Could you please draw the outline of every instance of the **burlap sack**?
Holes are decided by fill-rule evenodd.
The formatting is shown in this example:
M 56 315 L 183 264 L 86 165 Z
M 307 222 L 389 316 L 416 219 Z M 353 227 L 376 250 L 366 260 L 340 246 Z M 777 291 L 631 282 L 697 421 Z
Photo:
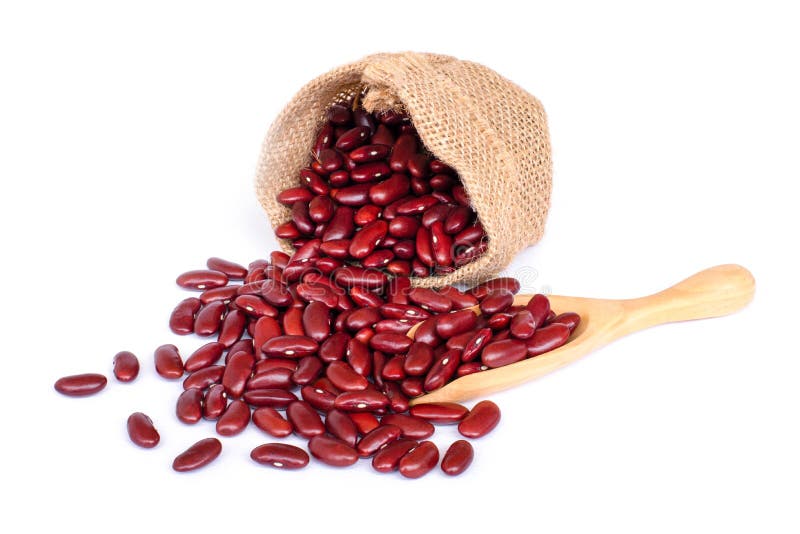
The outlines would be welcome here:
M 325 118 L 327 108 L 333 103 L 350 101 L 358 93 L 365 92 L 362 102 L 367 111 L 403 108 L 407 111 L 423 143 L 432 154 L 457 170 L 488 237 L 488 249 L 481 257 L 447 275 L 412 279 L 415 286 L 436 287 L 456 283 L 477 283 L 493 276 L 506 267 L 518 252 L 541 239 L 550 202 L 552 165 L 549 139 L 544 108 L 535 97 L 493 71 L 481 65 L 446 56 L 422 53 L 375 54 L 335 69 L 313 80 L 299 91 L 273 122 L 264 140 L 256 177 L 256 193 L 274 227 L 290 219 L 290 210 L 276 201 L 276 193 L 299 184 L 299 171 L 311 162 L 310 149 Z M 287 241 L 280 244 L 288 253 L 293 249 Z

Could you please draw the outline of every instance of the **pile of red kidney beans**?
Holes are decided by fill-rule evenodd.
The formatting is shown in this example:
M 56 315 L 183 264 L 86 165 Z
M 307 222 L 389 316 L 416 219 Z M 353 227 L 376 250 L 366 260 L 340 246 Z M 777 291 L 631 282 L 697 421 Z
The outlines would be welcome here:
M 154 353 L 156 373 L 168 380 L 182 380 L 183 390 L 176 402 L 176 417 L 185 424 L 214 420 L 219 436 L 235 436 L 250 424 L 278 439 L 294 434 L 308 440 L 310 455 L 327 465 L 343 467 L 369 457 L 376 472 L 398 471 L 407 478 L 419 478 L 439 465 L 445 474 L 458 475 L 470 466 L 474 453 L 471 443 L 461 438 L 450 445 L 439 464 L 440 452 L 430 438 L 439 424 L 456 424 L 463 437 L 476 440 L 490 432 L 500 420 L 500 411 L 492 401 L 480 401 L 470 410 L 456 403 L 409 404 L 409 400 L 440 388 L 462 376 L 518 362 L 564 345 L 581 319 L 576 313 L 555 314 L 545 296 L 535 295 L 523 306 L 513 304 L 520 283 L 512 278 L 497 278 L 463 291 L 451 285 L 439 289 L 413 288 L 410 278 L 445 273 L 475 258 L 485 249 L 486 239 L 455 172 L 426 154 L 406 117 L 392 112 L 377 115 L 333 105 L 313 149 L 314 164 L 300 172 L 303 185 L 281 192 L 277 198 L 292 207 L 292 219 L 275 230 L 278 236 L 292 240 L 295 253 L 272 252 L 269 260 L 256 260 L 247 267 L 218 258 L 209 258 L 206 269 L 186 272 L 176 279 L 180 287 L 201 292 L 178 303 L 168 321 L 174 334 L 216 337 L 184 358 L 175 345 L 160 345 Z M 278 441 L 257 446 L 250 454 L 254 462 L 282 469 L 301 469 L 311 460 L 304 449 Z M 175 471 L 188 471 L 207 465 L 222 453 L 222 443 L 213 436 L 197 442 L 174 459 Z M 54 388 L 67 396 L 85 396 L 101 391 L 108 381 L 102 374 L 81 374 L 58 379 Z M 129 438 L 143 448 L 155 447 L 161 438 L 147 414 L 136 412 L 127 419 Z M 131 352 L 120 352 L 113 358 L 113 374 L 122 383 L 136 379 L 140 362 Z

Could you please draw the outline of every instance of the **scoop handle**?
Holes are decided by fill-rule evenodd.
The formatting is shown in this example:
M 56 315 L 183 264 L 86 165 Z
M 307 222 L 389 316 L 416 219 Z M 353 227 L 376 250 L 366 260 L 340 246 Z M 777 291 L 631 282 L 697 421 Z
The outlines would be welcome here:
M 665 323 L 723 316 L 739 310 L 749 303 L 753 298 L 755 289 L 755 281 L 753 275 L 744 267 L 734 264 L 715 266 L 699 272 L 676 284 L 660 292 L 645 297 L 623 301 L 627 313 L 630 331 Z

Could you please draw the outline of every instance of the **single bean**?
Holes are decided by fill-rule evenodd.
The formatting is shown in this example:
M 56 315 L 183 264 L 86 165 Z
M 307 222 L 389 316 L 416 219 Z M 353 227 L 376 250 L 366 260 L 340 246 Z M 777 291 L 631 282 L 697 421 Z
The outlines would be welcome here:
M 214 364 L 220 359 L 226 347 L 221 343 L 216 342 L 211 342 L 202 346 L 193 352 L 186 361 L 183 368 L 190 373 Z
M 430 403 L 418 404 L 411 407 L 410 412 L 411 415 L 436 424 L 444 424 L 457 423 L 461 421 L 468 415 L 469 411 L 466 407 L 456 403 L 443 402 L 441 403 Z
M 250 377 L 254 363 L 254 356 L 248 352 L 240 351 L 232 355 L 225 368 L 222 378 L 222 384 L 228 396 L 232 398 L 237 398 L 241 396 Z
M 244 401 L 238 400 L 234 400 L 227 408 L 217 421 L 216 426 L 217 433 L 223 436 L 232 436 L 240 433 L 246 428 L 250 421 L 251 416 L 250 407 Z
M 309 337 L 300 335 L 281 335 L 273 338 L 265 342 L 262 346 L 263 353 L 268 357 L 281 357 L 300 358 L 315 354 L 319 346 L 315 340 Z
M 190 374 L 187 377 L 182 384 L 184 390 L 193 389 L 203 389 L 215 384 L 220 383 L 226 366 L 220 365 L 216 365 L 214 366 L 206 367 Z
M 400 438 L 402 430 L 398 427 L 393 425 L 382 425 L 374 429 L 364 436 L 358 443 L 356 449 L 360 457 L 368 457 L 373 455 L 381 448 L 391 442 Z
M 153 448 L 160 442 L 160 436 L 155 428 L 151 419 L 143 413 L 139 412 L 135 412 L 128 417 L 127 424 L 127 429 L 129 437 L 134 444 L 144 448 Z
M 397 470 L 401 458 L 405 456 L 410 451 L 419 445 L 418 441 L 401 438 L 388 444 L 377 452 L 372 460 L 372 465 L 375 470 L 382 473 L 389 473 Z
M 477 318 L 473 310 L 461 310 L 449 313 L 438 317 L 436 323 L 436 331 L 439 336 L 443 338 L 448 338 L 474 329 L 477 324 Z
M 252 450 L 250 456 L 256 462 L 263 465 L 267 465 L 281 469 L 299 469 L 305 467 L 309 461 L 309 457 L 307 453 L 298 447 L 292 445 L 281 443 L 269 443 L 258 446 Z
M 356 392 L 364 390 L 368 387 L 369 383 L 365 377 L 355 371 L 348 363 L 338 360 L 330 363 L 326 370 L 326 376 L 336 387 L 344 391 Z
M 425 378 L 424 385 L 425 391 L 429 392 L 440 388 L 450 380 L 454 375 L 461 361 L 461 351 L 457 349 L 446 351 L 432 366 Z
M 568 325 L 558 323 L 554 323 L 538 329 L 526 342 L 526 349 L 528 357 L 536 356 L 555 349 L 563 345 L 568 339 L 571 332 Z
M 193 424 L 198 422 L 202 416 L 202 411 L 203 391 L 197 388 L 189 388 L 182 393 L 178 398 L 176 405 L 176 415 L 181 422 L 188 424 Z
M 491 368 L 501 367 L 507 365 L 523 360 L 527 355 L 527 350 L 526 345 L 523 341 L 512 339 L 496 340 L 496 338 L 485 346 L 481 354 L 481 360 L 483 364 Z
M 400 428 L 402 437 L 416 439 L 426 439 L 434 434 L 434 425 L 423 419 L 409 415 L 395 413 L 384 416 L 381 420 L 381 425 L 393 425 Z
M 169 326 L 172 331 L 179 335 L 186 335 L 192 333 L 194 328 L 194 322 L 195 314 L 199 311 L 202 306 L 202 302 L 196 298 L 192 297 L 183 300 L 176 306 L 170 316 L 169 322 Z
M 325 433 L 325 427 L 318 413 L 308 402 L 302 401 L 296 401 L 289 404 L 286 411 L 288 420 L 292 425 L 295 432 L 300 436 L 308 439 Z
M 407 478 L 418 478 L 423 476 L 436 467 L 439 459 L 439 452 L 435 444 L 430 441 L 423 441 L 416 447 L 403 456 L 398 463 L 400 474 Z
M 224 386 L 221 384 L 212 384 L 206 391 L 204 395 L 203 406 L 203 418 L 210 420 L 215 420 L 220 417 L 227 407 L 227 395 Z
M 314 457 L 326 464 L 337 467 L 344 467 L 352 465 L 357 461 L 359 456 L 355 449 L 347 444 L 343 441 L 333 437 L 324 435 L 319 435 L 311 438 L 308 445 L 311 453 Z
M 227 275 L 219 271 L 207 270 L 194 270 L 183 273 L 176 279 L 176 283 L 180 286 L 189 289 L 202 290 L 215 287 L 219 287 L 227 285 L 229 280 Z
M 337 396 L 334 405 L 335 408 L 350 412 L 367 411 L 373 411 L 385 408 L 389 405 L 389 399 L 383 394 L 377 391 L 365 390 L 360 391 L 345 391 Z
M 214 334 L 218 331 L 220 327 L 227 308 L 225 303 L 221 301 L 214 301 L 203 307 L 198 313 L 195 318 L 194 331 L 197 335 L 204 336 L 209 336 Z
M 174 459 L 172 466 L 175 471 L 184 472 L 200 468 L 210 463 L 218 457 L 222 450 L 222 444 L 217 438 L 206 438 L 194 444 Z
M 526 309 L 518 312 L 514 314 L 510 323 L 510 330 L 511 336 L 518 339 L 525 340 L 533 336 L 537 326 L 536 322 L 532 313 Z
M 457 440 L 450 445 L 443 458 L 441 464 L 441 468 L 444 473 L 451 476 L 456 476 L 464 472 L 472 463 L 474 456 L 474 450 L 471 444 L 464 440 Z
M 292 433 L 293 429 L 291 423 L 284 419 L 276 409 L 268 406 L 263 406 L 254 410 L 252 414 L 252 421 L 256 427 L 273 436 L 280 438 L 285 437 Z
M 256 407 L 268 406 L 275 408 L 285 408 L 293 401 L 298 400 L 296 396 L 292 392 L 281 389 L 273 388 L 266 388 L 256 390 L 246 391 L 243 396 L 243 400 L 250 405 Z
M 129 382 L 134 380 L 138 375 L 140 368 L 139 362 L 137 358 L 133 353 L 127 351 L 123 351 L 116 354 L 113 359 L 113 372 L 117 380 L 121 382 Z
M 389 333 L 378 333 L 370 338 L 370 347 L 374 350 L 376 350 L 391 354 L 396 354 L 406 352 L 409 348 L 413 341 L 410 338 L 403 334 Z
M 469 362 L 478 357 L 483 349 L 492 339 L 492 332 L 491 328 L 483 328 L 476 331 L 470 338 L 463 349 L 462 356 L 461 355 L 462 362 Z
M 496 404 L 489 400 L 485 400 L 476 404 L 465 418 L 459 424 L 458 429 L 461 434 L 470 439 L 476 439 L 484 436 L 496 427 L 500 420 L 501 416 L 500 411 Z
M 54 386 L 55 390 L 64 395 L 77 397 L 91 395 L 99 392 L 107 385 L 107 378 L 101 374 L 89 373 L 85 374 L 81 374 L 62 377 L 55 382 Z
M 316 380 L 322 372 L 324 367 L 322 361 L 318 358 L 314 356 L 306 356 L 299 361 L 297 368 L 291 376 L 292 381 L 296 384 L 301 386 L 309 384 Z

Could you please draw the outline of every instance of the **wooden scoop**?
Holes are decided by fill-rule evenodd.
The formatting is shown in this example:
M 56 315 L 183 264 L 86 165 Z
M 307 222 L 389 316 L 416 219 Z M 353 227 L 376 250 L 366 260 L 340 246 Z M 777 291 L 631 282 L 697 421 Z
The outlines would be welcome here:
M 582 320 L 566 344 L 552 351 L 506 366 L 471 374 L 457 379 L 437 390 L 411 400 L 411 404 L 435 402 L 457 402 L 485 395 L 514 386 L 552 372 L 617 339 L 633 332 L 664 323 L 716 317 L 732 313 L 742 308 L 752 300 L 756 284 L 751 273 L 742 266 L 732 264 L 715 266 L 700 272 L 658 293 L 637 299 L 613 300 L 558 296 L 549 296 L 552 309 L 558 313 L 577 312 Z M 513 305 L 525 305 L 532 295 L 516 295 Z M 416 326 L 406 334 L 413 338 Z M 478 305 L 469 309 L 479 314 Z

